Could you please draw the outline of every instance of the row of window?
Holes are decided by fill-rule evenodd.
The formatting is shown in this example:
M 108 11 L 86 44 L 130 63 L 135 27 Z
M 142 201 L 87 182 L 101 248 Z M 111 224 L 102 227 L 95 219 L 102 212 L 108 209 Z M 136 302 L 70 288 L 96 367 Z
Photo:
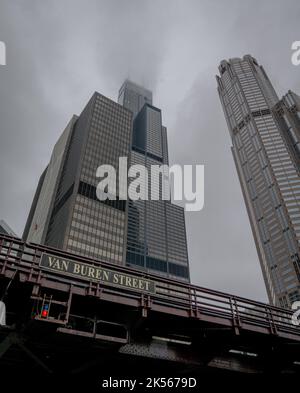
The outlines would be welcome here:
M 152 257 L 146 256 L 146 264 L 145 259 L 143 255 L 131 253 L 132 252 L 127 252 L 126 262 L 130 265 L 134 265 L 154 270 L 171 274 L 177 276 L 187 278 L 189 277 L 188 266 L 179 265 L 174 263 L 168 262 Z

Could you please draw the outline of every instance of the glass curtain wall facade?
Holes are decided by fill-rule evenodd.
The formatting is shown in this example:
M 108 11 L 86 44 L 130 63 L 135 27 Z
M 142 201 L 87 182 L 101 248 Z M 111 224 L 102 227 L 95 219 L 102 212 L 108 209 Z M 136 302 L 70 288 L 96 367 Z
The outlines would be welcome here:
M 232 151 L 240 181 L 257 249 L 268 294 L 271 303 L 280 306 L 289 307 L 295 300 L 300 299 L 300 268 L 299 251 L 300 233 L 300 200 L 299 196 L 300 188 L 298 171 L 292 158 L 280 125 L 273 109 L 279 101 L 276 93 L 264 70 L 251 55 L 247 55 L 242 58 L 236 58 L 221 62 L 219 68 L 220 74 L 217 78 L 219 95 L 223 108 L 232 141 Z
M 74 120 L 69 128 L 67 134 L 63 134 L 55 148 L 52 157 L 45 174 L 43 184 L 38 187 L 37 203 L 31 208 L 35 211 L 29 215 L 24 236 L 27 241 L 37 240 L 36 232 L 42 231 L 38 238 L 41 243 L 85 256 L 97 258 L 106 261 L 119 264 L 125 264 L 127 229 L 127 202 L 119 199 L 117 190 L 116 200 L 101 201 L 97 199 L 96 192 L 97 183 L 101 180 L 96 178 L 96 169 L 102 164 L 109 164 L 118 170 L 119 157 L 128 157 L 130 152 L 132 129 L 132 113 L 116 103 L 96 92 L 79 117 Z M 45 207 L 43 194 L 47 195 L 51 201 Z M 40 221 L 31 218 L 36 216 Z M 46 218 L 44 209 L 48 213 Z
M 148 190 L 149 200 L 129 201 L 127 247 L 127 265 L 142 268 L 154 273 L 189 282 L 189 271 L 184 209 L 176 205 L 172 204 L 170 200 L 163 200 L 161 183 L 154 185 L 159 196 L 159 200 L 150 200 L 151 190 L 151 180 L 149 175 L 148 180 Z M 119 98 L 119 103 L 133 111 L 135 118 L 133 128 L 132 148 L 130 161 L 132 165 L 137 164 L 144 165 L 150 174 L 152 165 L 160 166 L 164 164 L 169 165 L 168 155 L 167 134 L 166 128 L 162 124 L 161 110 L 152 105 L 152 93 L 145 89 L 127 80 L 120 89 Z
M 152 92 L 137 84 L 129 80 L 125 80 L 121 87 L 119 91 L 118 99 L 118 103 L 128 109 L 133 113 L 134 119 L 136 116 L 146 103 L 152 105 Z
M 300 97 L 291 91 L 289 91 L 280 101 L 273 109 L 273 111 L 280 126 L 281 131 L 291 155 L 291 157 L 294 161 L 295 165 L 299 173 L 300 169 Z M 300 178 L 299 183 L 300 185 Z

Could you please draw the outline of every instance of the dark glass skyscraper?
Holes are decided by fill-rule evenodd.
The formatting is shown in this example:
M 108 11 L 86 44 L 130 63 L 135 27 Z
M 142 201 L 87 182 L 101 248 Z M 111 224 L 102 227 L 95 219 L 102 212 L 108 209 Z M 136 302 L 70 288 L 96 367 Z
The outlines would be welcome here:
M 128 156 L 130 151 L 132 127 L 132 113 L 99 93 L 95 93 L 79 117 L 74 116 L 58 141 L 53 151 L 50 163 L 41 177 L 25 229 L 24 236 L 27 240 L 33 241 L 102 260 L 119 264 L 124 264 L 126 255 L 127 211 L 126 202 L 118 199 L 111 201 L 100 202 L 96 195 L 96 186 L 99 181 L 96 177 L 96 169 L 102 164 L 109 164 L 117 168 L 119 157 Z
M 150 200 L 142 201 L 130 201 L 128 212 L 127 263 L 132 266 L 139 266 L 153 272 L 158 271 L 164 275 L 185 280 L 189 280 L 188 258 L 185 223 L 184 209 L 176 205 L 172 204 L 170 200 L 162 200 L 162 189 L 160 183 L 156 186 L 161 199 L 156 201 Z M 150 174 L 152 165 L 168 165 L 167 129 L 162 124 L 162 117 L 161 110 L 152 105 L 152 93 L 145 89 L 129 81 L 125 81 L 119 92 L 119 103 L 130 110 L 134 109 L 135 118 L 133 126 L 133 133 L 131 155 L 130 160 L 132 164 L 143 164 Z M 149 179 L 148 189 L 151 194 L 151 184 Z
M 222 61 L 219 67 L 220 76 L 217 76 L 218 90 L 232 141 L 232 150 L 240 181 L 253 233 L 270 302 L 279 306 L 288 307 L 293 302 L 300 299 L 300 262 L 299 255 L 300 233 L 300 183 L 298 159 L 299 117 L 299 98 L 291 92 L 280 102 L 274 89 L 264 70 L 251 55 L 247 55 L 242 58 L 234 58 L 227 61 Z
M 23 236 L 25 240 L 59 248 L 82 255 L 114 263 L 130 266 L 181 280 L 188 281 L 189 277 L 184 211 L 181 207 L 173 205 L 169 200 L 145 201 L 122 200 L 117 187 L 116 200 L 100 201 L 96 195 L 96 188 L 99 180 L 96 176 L 97 168 L 103 164 L 111 165 L 119 171 L 119 157 L 127 157 L 129 164 L 140 163 L 149 169 L 151 164 L 159 164 L 168 163 L 166 128 L 162 126 L 160 109 L 152 107 L 152 92 L 126 80 L 120 91 L 118 104 L 98 93 L 94 94 L 80 116 L 73 116 L 54 148 L 49 164 L 41 175 L 25 228 Z M 124 185 L 128 188 L 127 178 Z

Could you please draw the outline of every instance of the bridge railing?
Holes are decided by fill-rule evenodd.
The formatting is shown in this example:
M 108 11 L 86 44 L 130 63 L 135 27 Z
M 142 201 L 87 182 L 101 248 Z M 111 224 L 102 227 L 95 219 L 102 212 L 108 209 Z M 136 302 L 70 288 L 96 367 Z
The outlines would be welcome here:
M 69 253 L 53 248 L 31 243 L 25 243 L 21 239 L 0 234 L 0 275 L 13 278 L 17 272 L 26 276 L 28 281 L 46 279 L 71 282 L 81 286 L 100 286 L 102 291 L 131 299 L 136 299 L 146 295 L 149 307 L 153 306 L 160 307 L 164 310 L 172 310 L 176 313 L 181 312 L 187 316 L 195 318 L 212 319 L 216 322 L 224 323 L 226 319 L 235 327 L 253 326 L 256 330 L 267 329 L 274 334 L 282 333 L 295 335 L 300 337 L 300 327 L 291 324 L 293 311 L 276 307 L 237 296 L 162 277 L 154 274 L 150 274 L 127 267 L 113 264 Z M 156 285 L 155 293 L 147 294 L 134 290 L 114 287 L 107 283 L 94 283 L 78 278 L 74 279 L 53 273 L 43 271 L 40 267 L 41 254 L 46 252 L 56 256 L 62 257 L 105 268 L 133 276 L 143 278 L 154 281 Z

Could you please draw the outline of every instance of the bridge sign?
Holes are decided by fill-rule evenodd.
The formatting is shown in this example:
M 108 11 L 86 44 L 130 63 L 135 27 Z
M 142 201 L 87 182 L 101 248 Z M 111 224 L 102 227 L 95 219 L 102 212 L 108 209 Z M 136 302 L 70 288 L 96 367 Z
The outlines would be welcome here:
M 40 268 L 57 273 L 91 281 L 106 283 L 127 288 L 153 293 L 155 293 L 155 282 L 145 279 L 142 277 L 125 274 L 120 272 L 80 262 L 60 257 L 46 253 L 43 253 L 40 261 Z

